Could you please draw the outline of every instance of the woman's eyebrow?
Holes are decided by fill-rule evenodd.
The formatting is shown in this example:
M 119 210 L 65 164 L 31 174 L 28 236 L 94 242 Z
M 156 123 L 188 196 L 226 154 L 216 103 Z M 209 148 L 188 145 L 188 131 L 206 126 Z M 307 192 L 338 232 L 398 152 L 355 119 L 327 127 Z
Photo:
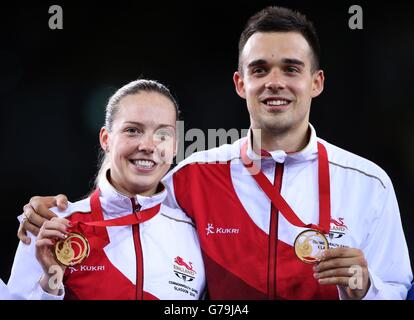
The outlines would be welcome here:
M 142 123 L 134 121 L 125 121 L 124 124 L 130 124 L 142 127 L 146 126 Z M 175 128 L 175 126 L 170 124 L 160 124 L 156 127 L 158 128 L 167 127 Z
M 138 122 L 132 121 L 125 121 L 124 124 L 131 124 L 141 126 L 143 126 L 143 124 Z

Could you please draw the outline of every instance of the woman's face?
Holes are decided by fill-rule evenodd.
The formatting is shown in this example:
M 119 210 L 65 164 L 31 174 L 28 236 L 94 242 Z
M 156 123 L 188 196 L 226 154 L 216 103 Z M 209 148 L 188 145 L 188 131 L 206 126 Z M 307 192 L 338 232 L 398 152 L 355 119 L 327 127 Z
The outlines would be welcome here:
M 140 93 L 126 96 L 120 100 L 113 121 L 112 129 L 109 133 L 106 128 L 102 128 L 100 134 L 101 147 L 106 151 L 106 155 L 109 159 L 111 184 L 119 191 L 131 197 L 137 194 L 150 195 L 155 193 L 160 180 L 168 171 L 175 155 L 176 149 L 176 115 L 174 103 L 163 95 L 156 92 L 140 92 Z

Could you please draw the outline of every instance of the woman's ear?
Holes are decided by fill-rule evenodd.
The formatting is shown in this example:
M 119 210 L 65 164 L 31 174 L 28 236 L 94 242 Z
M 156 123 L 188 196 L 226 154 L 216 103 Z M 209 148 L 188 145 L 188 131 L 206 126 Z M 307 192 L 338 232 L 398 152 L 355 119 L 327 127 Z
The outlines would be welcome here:
M 109 133 L 105 126 L 100 129 L 99 140 L 100 138 L 100 143 L 101 147 L 106 153 L 109 152 Z

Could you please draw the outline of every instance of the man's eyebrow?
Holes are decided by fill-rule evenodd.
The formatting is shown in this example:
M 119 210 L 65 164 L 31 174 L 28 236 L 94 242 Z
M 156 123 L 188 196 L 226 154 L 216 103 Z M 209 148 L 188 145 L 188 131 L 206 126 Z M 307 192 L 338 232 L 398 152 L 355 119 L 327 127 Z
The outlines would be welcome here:
M 250 62 L 247 66 L 247 68 L 251 68 L 253 67 L 260 66 L 264 65 L 268 63 L 266 60 L 262 59 L 256 59 L 258 60 L 254 60 Z
M 303 67 L 305 66 L 305 63 L 301 60 L 294 58 L 283 58 L 282 61 L 283 64 L 290 64 L 297 65 Z M 268 64 L 268 61 L 264 59 L 258 59 L 250 62 L 247 66 L 248 69 L 259 66 L 262 66 Z
M 299 65 L 303 67 L 305 66 L 305 63 L 302 61 L 298 59 L 292 58 L 285 58 L 281 60 L 284 64 L 288 64 Z

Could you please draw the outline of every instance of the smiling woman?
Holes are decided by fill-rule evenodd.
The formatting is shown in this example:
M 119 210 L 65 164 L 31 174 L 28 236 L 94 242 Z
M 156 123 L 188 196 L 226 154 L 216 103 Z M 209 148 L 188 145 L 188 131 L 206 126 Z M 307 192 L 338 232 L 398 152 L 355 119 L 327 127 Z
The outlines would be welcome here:
M 18 248 L 8 286 L 11 292 L 23 299 L 197 299 L 203 296 L 205 284 L 204 269 L 197 236 L 191 220 L 181 210 L 172 209 L 163 203 L 167 192 L 160 180 L 168 172 L 176 151 L 176 134 L 175 125 L 179 113 L 177 103 L 167 88 L 158 82 L 150 80 L 137 80 L 121 88 L 110 99 L 106 109 L 105 126 L 100 129 L 100 143 L 104 153 L 102 166 L 96 180 L 96 189 L 91 196 L 79 202 L 71 203 L 64 212 L 52 209 L 58 216 L 43 224 L 37 238 L 33 238 L 28 248 L 21 242 Z M 177 260 L 187 267 L 178 272 Z M 185 284 L 190 290 L 178 290 Z
M 178 113 L 178 107 L 176 101 L 166 88 L 153 83 L 153 85 L 132 83 L 131 85 L 113 96 L 108 103 L 105 126 L 101 129 L 100 136 L 101 147 L 107 153 L 100 173 L 105 172 L 109 162 L 111 169 L 111 182 L 120 191 L 128 195 L 136 194 L 149 195 L 155 193 L 159 182 L 169 169 L 176 152 L 176 141 L 175 126 Z

